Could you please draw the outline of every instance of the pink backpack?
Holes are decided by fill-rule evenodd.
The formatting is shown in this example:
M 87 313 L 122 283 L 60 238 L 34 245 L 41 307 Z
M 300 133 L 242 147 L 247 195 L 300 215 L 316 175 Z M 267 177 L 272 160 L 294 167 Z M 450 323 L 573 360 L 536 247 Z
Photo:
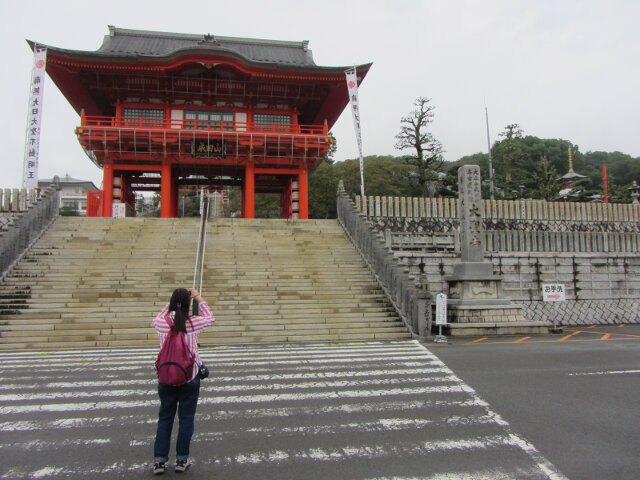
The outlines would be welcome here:
M 158 354 L 155 364 L 158 378 L 160 383 L 177 386 L 188 383 L 193 378 L 193 370 L 194 358 L 187 345 L 185 334 L 182 332 L 175 332 L 171 330 Z M 171 328 L 172 324 L 168 319 L 167 322 Z

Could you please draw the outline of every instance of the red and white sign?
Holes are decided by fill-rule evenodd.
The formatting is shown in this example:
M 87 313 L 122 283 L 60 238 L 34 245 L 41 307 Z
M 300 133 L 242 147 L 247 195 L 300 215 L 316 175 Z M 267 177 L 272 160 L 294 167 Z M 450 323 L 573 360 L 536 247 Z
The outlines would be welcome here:
M 115 218 L 125 218 L 126 216 L 126 203 L 114 202 L 112 205 L 112 217 Z
M 46 49 L 36 47 L 34 49 L 34 62 L 32 71 L 31 82 L 29 93 L 29 98 L 25 139 L 23 175 L 23 188 L 30 189 L 37 189 L 38 175 L 39 153 L 41 126 L 44 83 L 46 75 L 45 71 L 46 63 Z
M 361 133 L 360 115 L 359 108 L 357 75 L 355 67 L 345 71 L 347 85 L 349 98 L 352 110 L 354 125 L 359 152 L 361 184 L 361 194 L 364 198 L 364 186 L 363 163 L 363 155 Z
M 565 287 L 563 284 L 542 284 L 542 297 L 545 302 L 564 301 L 566 300 L 566 296 Z

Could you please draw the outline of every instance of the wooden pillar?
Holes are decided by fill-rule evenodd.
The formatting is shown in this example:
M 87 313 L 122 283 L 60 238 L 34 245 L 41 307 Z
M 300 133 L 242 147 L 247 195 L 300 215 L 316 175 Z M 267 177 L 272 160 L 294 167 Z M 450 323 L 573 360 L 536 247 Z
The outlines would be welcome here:
M 114 177 L 113 166 L 105 160 L 103 167 L 103 172 L 102 213 L 102 217 L 112 217 L 113 191 L 113 179 Z
M 299 219 L 308 219 L 308 170 L 305 164 L 300 170 L 299 173 Z
M 249 153 L 249 161 L 245 169 L 245 176 L 243 194 L 243 218 L 255 218 L 255 167 L 253 163 L 253 150 L 251 146 Z
M 171 164 L 167 162 L 162 165 L 161 170 L 161 218 L 172 218 L 173 202 L 172 198 L 173 190 L 172 171 Z

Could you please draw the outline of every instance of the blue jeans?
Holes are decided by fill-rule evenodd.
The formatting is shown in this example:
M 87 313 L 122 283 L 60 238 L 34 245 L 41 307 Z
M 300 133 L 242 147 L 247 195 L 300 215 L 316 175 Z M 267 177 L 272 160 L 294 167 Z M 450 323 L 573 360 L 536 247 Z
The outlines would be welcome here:
M 170 441 L 176 410 L 178 411 L 179 425 L 176 447 L 176 460 L 184 460 L 188 459 L 190 442 L 194 431 L 194 420 L 199 394 L 200 380 L 197 376 L 196 379 L 184 385 L 176 386 L 160 383 L 158 385 L 158 391 L 161 402 L 159 412 L 156 437 L 154 447 L 154 462 L 167 462 L 169 457 Z

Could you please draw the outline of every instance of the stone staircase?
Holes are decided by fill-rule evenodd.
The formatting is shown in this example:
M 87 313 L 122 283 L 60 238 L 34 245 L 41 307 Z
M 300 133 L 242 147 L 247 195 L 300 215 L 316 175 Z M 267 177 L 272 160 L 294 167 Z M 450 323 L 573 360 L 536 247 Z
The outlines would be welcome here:
M 175 287 L 192 285 L 199 219 L 129 218 L 125 219 L 60 217 L 0 285 L 0 349 L 137 346 L 158 344 L 150 321 L 164 305 Z M 362 260 L 336 221 L 306 221 L 215 219 L 208 226 L 202 293 L 216 315 L 216 324 L 200 336 L 200 344 L 363 340 L 410 338 L 410 334 L 399 319 Z

